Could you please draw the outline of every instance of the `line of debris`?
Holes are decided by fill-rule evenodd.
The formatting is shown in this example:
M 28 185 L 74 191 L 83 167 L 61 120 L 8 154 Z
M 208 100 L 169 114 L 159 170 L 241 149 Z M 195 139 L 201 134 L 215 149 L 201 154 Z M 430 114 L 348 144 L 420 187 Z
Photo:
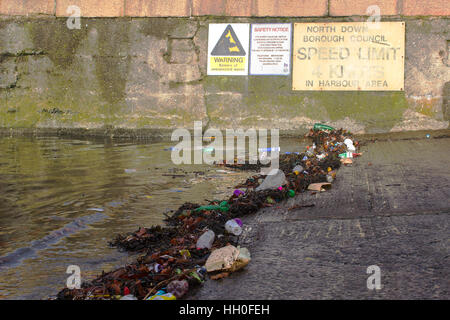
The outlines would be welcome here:
M 353 140 L 352 134 L 343 129 L 338 130 L 322 124 L 315 124 L 306 136 L 312 139 L 312 145 L 308 146 L 305 152 L 279 155 L 279 168 L 267 176 L 255 175 L 237 186 L 233 193 L 228 199 L 211 201 L 204 205 L 185 203 L 165 219 L 166 226 L 141 227 L 133 233 L 117 236 L 109 245 L 128 251 L 142 253 L 134 262 L 110 272 L 104 272 L 94 280 L 82 283 L 80 289 L 63 289 L 57 295 L 57 299 L 84 300 L 97 299 L 144 300 L 173 300 L 182 298 L 209 278 L 214 280 L 226 277 L 231 273 L 244 268 L 251 260 L 250 253 L 246 248 L 238 247 L 238 241 L 243 229 L 242 222 L 239 218 L 249 214 L 256 213 L 259 209 L 273 205 L 307 190 L 324 191 L 330 188 L 341 165 L 351 165 L 354 157 L 360 156 L 358 142 Z M 257 170 L 261 168 L 261 164 L 224 164 L 224 166 L 236 169 Z M 293 206 L 290 210 L 301 208 Z M 315 206 L 310 204 L 304 207 Z

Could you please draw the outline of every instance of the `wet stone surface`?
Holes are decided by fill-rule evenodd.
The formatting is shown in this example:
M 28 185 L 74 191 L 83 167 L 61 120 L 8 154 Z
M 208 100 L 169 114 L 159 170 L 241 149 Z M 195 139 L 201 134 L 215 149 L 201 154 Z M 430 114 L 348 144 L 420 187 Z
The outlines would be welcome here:
M 207 281 L 192 299 L 405 299 L 448 299 L 450 286 L 449 280 L 449 219 L 450 173 L 448 169 L 450 138 L 435 139 L 413 139 L 372 142 L 361 148 L 363 156 L 355 160 L 352 167 L 341 167 L 330 191 L 318 193 L 307 192 L 271 208 L 266 208 L 253 215 L 244 218 L 245 231 L 240 240 L 241 245 L 246 246 L 252 254 L 252 261 L 245 269 L 221 280 Z M 381 290 L 367 290 L 367 266 L 376 265 L 381 269 Z M 311 204 L 315 206 L 290 209 L 295 206 Z

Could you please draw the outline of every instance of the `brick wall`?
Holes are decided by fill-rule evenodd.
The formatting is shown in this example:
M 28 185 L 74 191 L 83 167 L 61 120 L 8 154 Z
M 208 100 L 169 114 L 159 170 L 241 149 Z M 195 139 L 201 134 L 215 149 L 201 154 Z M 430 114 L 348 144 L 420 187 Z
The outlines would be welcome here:
M 33 15 L 38 14 L 62 16 L 68 16 L 67 9 L 71 4 L 80 7 L 83 17 L 165 17 L 169 16 L 180 17 L 198 16 L 207 15 L 211 16 L 262 17 L 278 16 L 285 17 L 295 16 L 300 17 L 335 16 L 367 15 L 366 10 L 370 5 L 379 5 L 382 15 L 387 16 L 395 15 L 414 16 L 450 16 L 450 0 L 432 0 L 428 1 L 420 0 L 104 0 L 100 1 L 94 0 L 0 0 L 0 15 Z

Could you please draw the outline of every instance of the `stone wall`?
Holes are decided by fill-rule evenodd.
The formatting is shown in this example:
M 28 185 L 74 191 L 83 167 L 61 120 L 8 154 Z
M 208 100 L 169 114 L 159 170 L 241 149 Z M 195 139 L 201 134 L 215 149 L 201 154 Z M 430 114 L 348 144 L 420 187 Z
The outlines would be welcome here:
M 0 0 L 0 74 L 0 128 L 166 129 L 170 130 L 177 127 L 193 128 L 193 120 L 202 120 L 204 124 L 217 128 L 277 128 L 289 131 L 302 131 L 319 121 L 338 126 L 344 126 L 356 132 L 367 133 L 412 130 L 448 129 L 450 117 L 449 94 L 450 71 L 449 64 L 449 6 L 447 1 L 437 1 L 425 6 L 422 1 L 396 0 L 377 1 L 325 0 L 312 1 L 302 0 L 230 0 L 226 1 L 190 0 L 163 1 L 113 0 L 97 2 L 86 0 Z M 271 22 L 315 22 L 366 21 L 365 10 L 370 4 L 379 4 L 384 21 L 406 21 L 405 92 L 300 92 L 291 90 L 291 77 L 275 76 L 206 76 L 207 32 L 209 23 L 238 22 L 252 23 Z M 67 5 L 77 4 L 82 10 L 82 29 L 67 29 Z

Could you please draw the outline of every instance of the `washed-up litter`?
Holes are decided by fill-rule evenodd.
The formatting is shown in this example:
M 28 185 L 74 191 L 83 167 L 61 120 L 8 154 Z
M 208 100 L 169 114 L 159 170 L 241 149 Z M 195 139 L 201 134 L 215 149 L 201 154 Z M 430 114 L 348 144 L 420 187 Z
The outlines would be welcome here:
M 308 190 L 315 191 L 325 191 L 331 188 L 331 183 L 327 183 L 329 182 L 325 183 L 315 183 L 311 184 L 308 186 Z
M 344 158 L 340 160 L 342 161 L 341 162 L 345 165 L 352 165 L 353 161 L 351 158 Z
M 314 207 L 316 205 L 314 204 L 307 204 L 303 205 L 295 205 L 291 207 L 288 209 L 289 211 L 299 209 L 310 207 Z
M 165 291 L 161 290 L 154 295 L 146 299 L 147 300 L 176 300 L 176 296 L 171 293 L 166 293 Z
M 283 171 L 278 169 L 274 169 L 268 174 L 264 180 L 261 185 L 256 188 L 255 191 L 259 191 L 263 190 L 279 188 L 278 187 L 285 184 L 285 175 Z
M 167 285 L 167 292 L 172 294 L 178 299 L 182 298 L 185 294 L 186 295 L 189 289 L 189 285 L 187 281 L 185 280 L 174 280 Z
M 238 219 L 231 219 L 226 222 L 225 227 L 226 231 L 232 234 L 237 236 L 241 235 L 242 231 L 242 221 L 240 225 L 238 221 L 235 221 Z
M 245 248 L 237 248 L 231 245 L 230 245 L 214 250 L 209 257 L 205 265 L 207 272 L 225 271 L 232 272 L 236 271 L 245 267 L 251 260 L 249 251 Z
M 201 235 L 197 241 L 196 246 L 197 249 L 202 249 L 206 248 L 209 249 L 211 248 L 215 238 L 215 234 L 212 230 L 208 230 L 203 234 Z
M 109 244 L 125 251 L 141 253 L 133 262 L 109 272 L 104 272 L 93 280 L 83 282 L 80 289 L 63 289 L 57 294 L 58 299 L 82 300 L 91 299 L 114 299 L 165 300 L 183 299 L 196 287 L 208 279 L 222 279 L 248 265 L 251 260 L 249 250 L 238 247 L 239 237 L 243 234 L 241 217 L 258 212 L 259 209 L 276 205 L 282 201 L 300 194 L 309 189 L 319 191 L 329 189 L 342 163 L 346 165 L 352 164 L 360 145 L 350 133 L 342 129 L 337 130 L 324 124 L 315 124 L 306 136 L 313 141 L 306 150 L 279 155 L 279 168 L 270 175 L 256 174 L 234 187 L 234 191 L 222 199 L 215 199 L 201 205 L 187 202 L 167 217 L 165 226 L 142 227 L 131 233 L 117 235 Z M 261 168 L 270 166 L 259 161 L 255 164 L 237 163 L 235 158 L 234 163 L 217 163 L 217 167 L 224 167 L 228 170 L 254 170 L 260 172 Z M 292 205 L 287 211 L 315 206 L 313 204 Z M 342 153 L 352 153 L 352 158 L 339 158 Z M 177 189 L 171 189 L 170 192 L 182 192 Z
M 258 148 L 258 151 L 261 152 L 270 152 L 274 151 L 277 152 L 277 151 L 279 152 L 280 151 L 280 147 L 275 147 L 273 148 Z

